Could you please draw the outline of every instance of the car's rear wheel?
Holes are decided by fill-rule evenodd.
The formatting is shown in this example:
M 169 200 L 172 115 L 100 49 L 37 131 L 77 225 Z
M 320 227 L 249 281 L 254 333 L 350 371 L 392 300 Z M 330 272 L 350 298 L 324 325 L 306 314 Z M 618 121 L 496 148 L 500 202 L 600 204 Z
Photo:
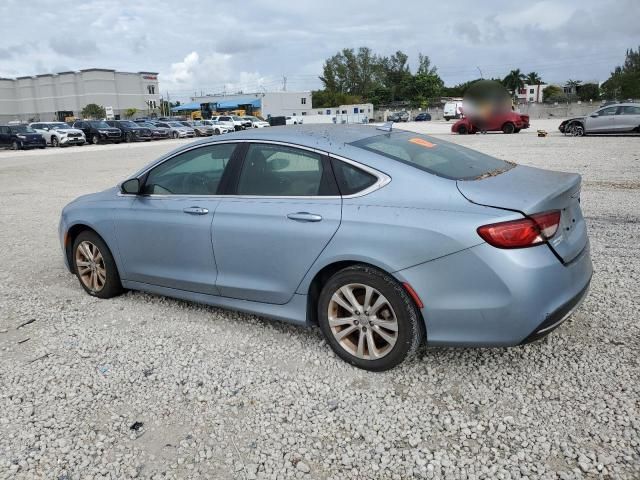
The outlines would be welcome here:
M 59 142 L 56 136 L 52 136 L 51 139 L 51 143 L 52 147 L 57 147 L 59 146 Z
M 118 295 L 123 291 L 115 262 L 109 249 L 99 235 L 91 231 L 84 231 L 79 234 L 73 243 L 73 268 L 84 290 L 91 295 L 101 298 L 110 298 Z
M 384 371 L 394 367 L 416 352 L 422 340 L 424 328 L 421 317 L 413 301 L 402 286 L 393 277 L 375 268 L 362 265 L 356 265 L 344 269 L 333 275 L 323 287 L 318 303 L 318 315 L 319 325 L 330 346 L 340 358 L 360 368 L 373 371 Z
M 515 127 L 513 123 L 507 122 L 502 127 L 502 129 L 503 133 L 507 134 L 511 134 L 515 132 Z
M 462 135 L 466 135 L 468 132 L 468 130 L 466 126 L 464 125 L 460 125 L 457 130 L 458 134 Z

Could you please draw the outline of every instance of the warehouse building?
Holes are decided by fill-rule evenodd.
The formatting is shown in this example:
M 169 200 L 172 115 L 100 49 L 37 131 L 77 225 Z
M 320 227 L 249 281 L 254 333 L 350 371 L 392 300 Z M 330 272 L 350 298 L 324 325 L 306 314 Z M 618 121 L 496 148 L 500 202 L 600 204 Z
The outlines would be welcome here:
M 265 118 L 281 116 L 305 116 L 312 113 L 312 107 L 311 92 L 266 92 L 250 94 L 210 95 L 199 97 L 193 97 L 191 104 L 181 105 L 181 111 L 193 111 L 200 110 L 205 118 L 211 117 L 211 113 L 243 110 L 248 115 L 256 115 Z
M 154 72 L 118 72 L 114 70 L 93 68 L 77 71 L 72 71 L 23 77 L 14 79 L 0 78 L 0 123 L 16 120 L 27 121 L 63 121 L 69 117 L 81 117 L 80 111 L 88 104 L 97 104 L 104 107 L 115 116 L 122 115 L 128 109 L 134 108 L 147 114 L 159 107 L 158 73 Z

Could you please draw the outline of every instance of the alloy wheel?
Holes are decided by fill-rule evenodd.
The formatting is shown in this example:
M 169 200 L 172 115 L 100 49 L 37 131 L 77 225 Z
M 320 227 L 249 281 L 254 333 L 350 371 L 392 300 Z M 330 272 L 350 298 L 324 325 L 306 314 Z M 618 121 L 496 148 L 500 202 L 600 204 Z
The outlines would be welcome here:
M 388 299 L 374 288 L 368 285 L 357 283 L 341 286 L 332 296 L 328 306 L 328 322 L 332 333 L 341 347 L 355 357 L 366 360 L 373 360 L 381 358 L 391 352 L 398 338 L 398 321 L 395 313 Z
M 53 136 L 52 135 L 51 142 L 52 146 L 54 147 L 58 147 L 59 143 L 57 137 Z
M 93 292 L 99 292 L 104 288 L 107 277 L 107 273 L 104 259 L 101 252 L 96 245 L 88 241 L 83 241 L 78 246 L 75 253 L 75 261 L 78 272 L 78 276 L 85 286 L 87 288 Z

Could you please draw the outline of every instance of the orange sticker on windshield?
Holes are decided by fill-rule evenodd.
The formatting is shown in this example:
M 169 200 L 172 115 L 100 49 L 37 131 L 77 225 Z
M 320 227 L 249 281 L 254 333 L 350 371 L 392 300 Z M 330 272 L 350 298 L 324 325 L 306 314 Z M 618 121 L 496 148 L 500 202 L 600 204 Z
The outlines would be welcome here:
M 437 145 L 430 142 L 420 138 L 410 138 L 409 142 L 422 146 L 426 148 L 432 148 L 436 146 Z

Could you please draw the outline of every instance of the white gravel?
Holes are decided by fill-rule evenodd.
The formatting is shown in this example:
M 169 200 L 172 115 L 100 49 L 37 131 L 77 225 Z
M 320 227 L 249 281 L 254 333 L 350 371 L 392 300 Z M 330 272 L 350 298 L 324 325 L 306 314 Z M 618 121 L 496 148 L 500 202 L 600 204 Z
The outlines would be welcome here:
M 181 141 L 26 152 L 0 151 L 0 479 L 242 478 L 385 479 L 423 478 L 470 479 L 640 479 L 640 349 L 638 317 L 640 297 L 640 137 L 567 138 L 555 131 L 558 121 L 538 121 L 531 130 L 515 135 L 450 136 L 447 123 L 409 124 L 405 127 L 434 132 L 448 139 L 520 163 L 582 173 L 584 177 L 582 204 L 589 226 L 595 272 L 590 295 L 571 320 L 540 343 L 508 349 L 424 349 L 417 359 L 382 375 L 360 371 L 335 358 L 317 329 L 308 330 L 245 315 L 140 293 L 130 293 L 108 302 L 87 296 L 63 266 L 56 232 L 60 209 L 75 196 L 110 186 Z M 546 128 L 552 135 L 538 139 L 535 128 Z

